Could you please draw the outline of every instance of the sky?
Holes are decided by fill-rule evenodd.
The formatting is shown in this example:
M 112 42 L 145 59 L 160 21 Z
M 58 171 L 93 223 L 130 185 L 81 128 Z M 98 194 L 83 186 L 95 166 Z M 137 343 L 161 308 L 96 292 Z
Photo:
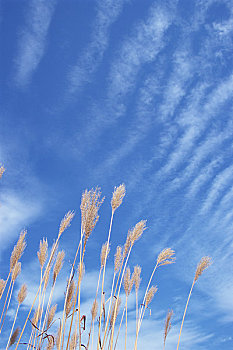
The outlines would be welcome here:
M 100 209 L 100 218 L 89 241 L 85 258 L 86 272 L 83 283 L 83 312 L 89 313 L 98 275 L 100 250 L 107 237 L 111 213 L 110 201 L 114 187 L 124 183 L 126 187 L 126 195 L 114 218 L 110 254 L 108 262 L 106 288 L 111 282 L 111 269 L 116 246 L 124 243 L 129 229 L 142 219 L 147 220 L 147 229 L 135 246 L 129 261 L 131 269 L 137 264 L 142 266 L 141 298 L 160 251 L 168 246 L 176 251 L 176 263 L 158 270 L 152 282 L 158 286 L 158 291 L 151 305 L 151 315 L 147 314 L 140 333 L 139 349 L 162 349 L 163 329 L 167 310 L 172 308 L 174 312 L 171 331 L 167 340 L 167 350 L 175 349 L 177 342 L 182 315 L 197 264 L 203 256 L 212 256 L 213 264 L 199 279 L 193 291 L 182 335 L 180 349 L 199 350 L 232 349 L 233 295 L 232 259 L 233 255 L 233 162 L 233 121 L 232 117 L 233 105 L 233 9 L 231 0 L 49 0 L 1 0 L 0 5 L 0 165 L 4 165 L 6 171 L 0 182 L 0 278 L 6 278 L 9 267 L 9 258 L 20 231 L 27 228 L 27 248 L 22 259 L 22 272 L 16 285 L 7 322 L 11 322 L 18 289 L 24 280 L 30 285 L 26 306 L 32 300 L 40 271 L 36 253 L 41 238 L 47 237 L 51 248 L 62 218 L 68 210 L 74 210 L 76 214 L 71 226 L 62 237 L 60 245 L 66 252 L 64 267 L 54 298 L 60 308 L 65 286 L 64 282 L 80 236 L 80 199 L 84 190 L 99 186 L 105 199 Z M 129 322 L 129 345 L 134 335 L 133 316 Z M 1 348 L 8 337 L 7 331 L 2 335 Z M 133 315 L 134 301 L 132 296 L 129 311 Z

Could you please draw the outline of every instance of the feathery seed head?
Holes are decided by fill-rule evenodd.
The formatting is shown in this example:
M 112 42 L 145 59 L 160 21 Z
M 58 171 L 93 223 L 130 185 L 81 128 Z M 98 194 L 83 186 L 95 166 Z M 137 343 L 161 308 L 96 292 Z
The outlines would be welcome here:
M 114 264 L 114 270 L 116 274 L 119 271 L 122 259 L 122 248 L 121 246 L 117 246 L 115 255 Z
M 23 284 L 19 292 L 18 293 L 18 297 L 17 297 L 19 305 L 22 304 L 25 299 L 27 295 L 27 288 L 26 284 Z
M 154 296 L 158 289 L 157 286 L 152 286 L 149 290 L 146 295 L 145 306 L 147 308 L 149 304 L 152 300 Z
M 173 314 L 173 310 L 168 310 L 165 322 L 164 335 L 164 344 L 165 346 L 166 339 L 169 332 L 171 328 L 171 319 Z
M 113 212 L 120 206 L 125 195 L 125 186 L 126 185 L 122 184 L 119 186 L 114 188 L 114 190 L 111 202 L 112 210 Z
M 2 279 L 0 279 L 0 298 L 1 298 L 3 291 L 5 287 L 6 281 L 5 281 Z
M 13 345 L 16 341 L 20 332 L 20 327 L 17 327 L 13 333 L 10 339 L 9 347 Z
M 53 337 L 48 337 L 48 339 L 47 337 L 48 341 L 47 345 L 46 350 L 52 350 L 54 347 L 54 341 Z
M 45 273 L 44 284 L 45 290 L 47 288 L 49 280 L 51 268 L 51 263 L 48 267 L 46 272 Z
M 99 218 L 98 212 L 100 207 L 103 202 L 104 198 L 100 199 L 101 193 L 100 189 L 97 187 L 94 189 L 96 190 L 92 189 L 90 191 L 86 190 L 85 191 L 82 195 L 81 203 L 80 207 L 81 211 L 81 220 L 82 234 L 84 234 L 85 238 L 85 243 L 86 243 L 92 232 Z
M 75 215 L 73 211 L 68 211 L 62 220 L 60 224 L 59 232 L 59 236 L 69 227 L 72 220 L 74 216 Z
M 126 241 L 124 246 L 123 257 L 122 255 L 122 260 L 124 260 L 128 253 L 129 249 L 131 245 L 132 235 L 132 230 L 129 230 L 127 236 Z
M 67 294 L 67 297 L 65 309 L 66 312 L 66 316 L 67 318 L 71 310 L 73 303 L 73 297 L 75 288 L 75 284 L 74 280 L 72 280 L 69 286 Z
M 124 276 L 124 289 L 127 297 L 128 297 L 132 289 L 134 281 L 133 282 L 133 278 L 130 278 L 130 269 L 131 268 L 127 267 L 126 272 Z
M 105 264 L 106 259 L 107 260 L 110 250 L 110 248 L 108 242 L 106 242 L 102 245 L 101 254 L 101 268 L 103 268 Z
M 138 292 L 141 281 L 141 276 L 140 278 L 141 271 L 141 267 L 138 265 L 137 264 L 134 268 L 133 276 L 132 277 L 135 287 L 136 292 Z
M 194 281 L 195 279 L 195 283 L 199 277 L 200 277 L 204 270 L 208 268 L 212 263 L 212 259 L 208 256 L 202 258 L 197 266 Z
M 175 255 L 175 251 L 170 248 L 164 248 L 166 249 L 162 250 L 158 256 L 157 261 L 158 266 L 160 266 L 174 263 L 176 258 L 175 259 L 174 253 Z
M 34 313 L 32 320 L 32 328 L 34 328 L 33 324 L 34 325 L 38 325 L 37 324 L 40 319 L 42 314 L 42 310 L 40 306 L 38 306 Z
M 2 165 L 0 168 L 0 180 L 2 176 L 5 171 L 5 169 Z
M 26 247 L 26 243 L 25 238 L 27 232 L 28 231 L 25 230 L 21 231 L 17 244 L 15 245 L 11 255 L 10 262 L 10 270 L 11 272 L 14 268 L 16 264 L 21 257 Z
M 46 326 L 47 330 L 50 326 L 54 318 L 55 312 L 56 314 L 57 304 L 53 305 L 50 309 L 49 314 L 48 312 L 47 327 Z
M 42 238 L 44 239 L 40 241 L 40 248 L 38 252 L 37 253 L 37 254 L 41 268 L 42 269 L 48 256 L 48 244 L 47 239 Z
M 120 299 L 115 299 L 114 297 L 114 304 L 111 315 L 110 320 L 110 329 L 111 329 L 116 320 L 116 319 L 118 315 L 121 303 L 121 299 L 119 298 Z
M 132 246 L 135 242 L 136 241 L 140 238 L 146 228 L 146 220 L 142 220 L 136 224 L 134 228 L 131 232 L 130 236 L 131 240 L 131 244 Z
M 56 339 L 56 344 L 57 350 L 61 349 L 60 348 L 60 345 L 62 337 L 62 330 L 61 325 L 58 329 Z
M 53 276 L 53 286 L 59 273 L 63 265 L 65 254 L 65 253 L 63 250 L 59 252 L 57 256 L 56 262 L 54 267 Z
M 80 278 L 80 282 L 81 282 L 84 276 L 85 272 L 85 266 L 83 262 L 81 263 L 81 267 L 79 262 L 78 269 L 78 278 Z
M 92 320 L 94 320 L 96 318 L 98 309 L 98 303 L 96 299 L 95 299 L 92 306 L 91 310 Z
M 69 350 L 75 350 L 77 347 L 78 339 L 78 335 L 76 331 L 72 334 L 71 339 L 69 346 Z
M 17 262 L 12 272 L 12 279 L 14 283 L 16 279 L 21 272 L 21 262 Z

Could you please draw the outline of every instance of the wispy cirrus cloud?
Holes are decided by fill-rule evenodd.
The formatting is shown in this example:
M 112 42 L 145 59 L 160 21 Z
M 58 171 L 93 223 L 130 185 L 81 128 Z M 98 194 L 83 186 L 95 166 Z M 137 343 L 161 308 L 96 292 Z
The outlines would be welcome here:
M 41 203 L 38 202 L 29 198 L 25 198 L 24 193 L 16 194 L 9 191 L 3 191 L 0 195 L 0 205 L 1 203 L 0 212 L 0 237 L 1 239 L 0 254 L 9 244 L 13 244 L 14 240 L 16 240 L 18 235 L 21 230 L 28 227 L 32 221 L 40 215 L 42 208 Z
M 53 14 L 55 8 L 56 0 L 47 1 L 45 0 L 32 0 L 28 5 L 27 13 L 26 14 L 25 23 L 22 28 L 19 29 L 18 42 L 18 51 L 15 58 L 15 74 L 14 79 L 15 83 L 19 86 L 24 86 L 28 84 L 34 72 L 37 68 L 45 52 L 48 31 Z
M 167 30 L 172 22 L 173 15 L 167 11 L 166 7 L 161 5 L 152 5 L 148 11 L 147 17 L 143 20 L 134 25 L 130 35 L 123 41 L 117 50 L 111 64 L 107 79 L 108 85 L 106 95 L 104 109 L 102 105 L 95 104 L 90 112 L 93 117 L 91 121 L 83 131 L 80 139 L 79 135 L 77 142 L 82 145 L 81 138 L 86 140 L 85 148 L 90 147 L 93 143 L 102 133 L 106 128 L 115 124 L 125 113 L 127 105 L 126 99 L 135 91 L 137 78 L 139 73 L 145 65 L 150 64 L 155 61 L 156 57 L 166 44 L 165 34 Z M 171 6 L 175 8 L 176 2 Z
M 129 0 L 100 0 L 97 4 L 97 13 L 96 18 L 93 25 L 93 30 L 91 36 L 90 42 L 81 54 L 76 63 L 71 69 L 68 76 L 68 94 L 77 93 L 84 85 L 86 83 L 90 82 L 93 74 L 96 70 L 101 62 L 108 45 L 110 33 L 110 28 L 112 24 L 116 21 L 121 12 L 123 7 Z

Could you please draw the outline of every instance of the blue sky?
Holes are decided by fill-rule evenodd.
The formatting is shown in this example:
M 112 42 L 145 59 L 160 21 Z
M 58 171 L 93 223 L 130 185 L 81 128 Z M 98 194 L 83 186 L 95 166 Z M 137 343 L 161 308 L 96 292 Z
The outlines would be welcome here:
M 167 349 L 173 349 L 177 341 L 179 327 L 186 299 L 197 263 L 203 255 L 213 256 L 214 264 L 200 279 L 195 287 L 188 312 L 180 349 L 232 349 L 233 291 L 232 257 L 233 253 L 232 219 L 233 179 L 233 121 L 232 117 L 233 69 L 233 9 L 231 1 L 195 0 L 146 1 L 132 0 L 80 0 L 74 1 L 38 0 L 24 1 L 2 0 L 0 4 L 0 35 L 1 55 L 0 92 L 1 96 L 0 115 L 0 162 L 7 168 L 0 185 L 0 257 L 1 261 L 0 278 L 7 276 L 10 252 L 22 228 L 28 229 L 27 241 L 28 247 L 22 259 L 23 269 L 22 277 L 31 283 L 32 295 L 38 268 L 36 253 L 41 238 L 47 236 L 51 246 L 61 219 L 70 208 L 76 210 L 76 218 L 60 244 L 67 252 L 64 271 L 68 271 L 70 260 L 74 251 L 74 241 L 78 241 L 80 222 L 79 206 L 82 190 L 99 185 L 106 199 L 100 210 L 100 220 L 88 244 L 86 259 L 86 285 L 95 288 L 97 271 L 96 267 L 102 243 L 106 240 L 111 211 L 110 204 L 113 187 L 125 182 L 127 194 L 114 219 L 109 267 L 111 266 L 116 245 L 124 243 L 127 231 L 141 219 L 147 219 L 148 228 L 135 248 L 130 261 L 131 268 L 136 264 L 142 265 L 143 287 L 151 274 L 158 253 L 167 246 L 176 250 L 177 263 L 160 269 L 154 280 L 160 290 L 152 305 L 152 315 L 143 324 L 141 345 L 156 349 L 161 349 L 164 321 L 168 307 L 174 309 L 173 327 L 167 341 Z M 86 288 L 83 301 L 87 311 L 92 297 Z M 56 296 L 58 302 L 62 298 L 64 287 L 61 280 L 60 291 Z

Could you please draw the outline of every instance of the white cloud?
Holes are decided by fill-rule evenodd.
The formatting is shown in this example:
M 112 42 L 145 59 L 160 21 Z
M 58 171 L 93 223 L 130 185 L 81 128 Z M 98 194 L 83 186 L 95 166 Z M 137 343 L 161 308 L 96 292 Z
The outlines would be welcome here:
M 24 26 L 19 33 L 19 46 L 16 58 L 15 59 L 16 73 L 14 78 L 16 83 L 21 86 L 28 84 L 34 71 L 36 70 L 44 54 L 46 45 L 46 40 L 48 31 L 54 10 L 55 6 L 55 0 L 48 1 L 44 0 L 34 0 L 30 2 L 28 11 L 26 17 L 26 22 Z
M 208 193 L 207 197 L 204 201 L 201 211 L 202 214 L 207 212 L 213 205 L 219 196 L 221 196 L 222 192 L 232 179 L 233 165 L 230 166 L 226 168 L 217 175 L 216 176 L 210 189 Z
M 85 149 L 88 143 L 92 144 L 95 139 L 101 134 L 106 127 L 115 122 L 125 113 L 126 103 L 125 98 L 134 91 L 138 74 L 144 65 L 154 62 L 158 54 L 166 44 L 164 37 L 166 31 L 172 22 L 172 15 L 161 6 L 153 5 L 148 12 L 147 18 L 143 21 L 141 21 L 135 25 L 129 36 L 122 43 L 116 53 L 111 65 L 107 80 L 108 86 L 105 107 L 95 105 L 91 111 L 92 117 L 92 121 L 88 125 L 86 129 L 82 131 L 81 136 L 77 135 L 78 140 L 82 145 L 85 138 Z
M 0 205 L 1 203 L 0 212 L 0 235 L 1 241 L 0 252 L 4 250 L 9 244 L 13 244 L 14 240 L 16 240 L 21 230 L 28 227 L 29 224 L 36 218 L 37 218 L 41 211 L 42 210 L 41 203 L 32 200 L 28 198 L 25 198 L 23 193 L 19 194 L 14 194 L 9 191 L 3 191 L 0 195 Z
M 97 13 L 95 21 L 93 25 L 93 31 L 91 35 L 91 41 L 82 53 L 78 60 L 76 64 L 69 73 L 69 94 L 72 94 L 81 88 L 86 82 L 90 82 L 91 77 L 99 65 L 102 60 L 105 51 L 108 45 L 109 38 L 110 34 L 110 27 L 116 20 L 121 12 L 122 9 L 127 0 L 100 0 L 97 4 Z

